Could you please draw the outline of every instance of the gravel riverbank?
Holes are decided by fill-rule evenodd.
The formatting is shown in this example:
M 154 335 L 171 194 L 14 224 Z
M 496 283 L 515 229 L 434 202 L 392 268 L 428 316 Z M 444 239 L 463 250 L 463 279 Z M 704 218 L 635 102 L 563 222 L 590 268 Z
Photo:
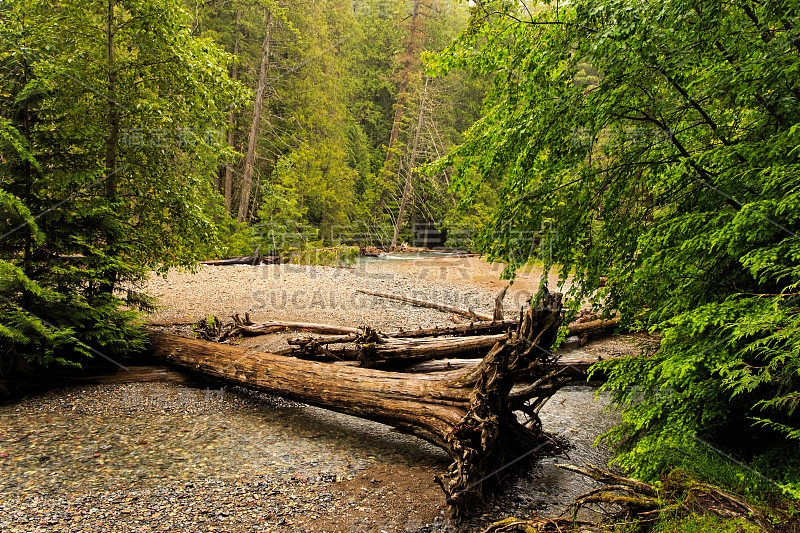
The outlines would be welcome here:
M 58 390 L 0 407 L 0 532 L 149 532 L 174 531 L 279 532 L 479 531 L 492 521 L 511 515 L 521 517 L 537 511 L 558 509 L 590 485 L 582 478 L 553 466 L 567 457 L 544 460 L 540 467 L 510 483 L 468 522 L 456 525 L 447 519 L 446 504 L 433 476 L 447 468 L 447 454 L 421 440 L 395 432 L 387 426 L 237 388 L 206 390 L 165 383 L 84 386 Z M 383 329 L 452 324 L 456 318 L 444 313 L 356 294 L 358 288 L 400 293 L 490 313 L 494 293 L 506 283 L 496 280 L 500 269 L 474 258 L 364 263 L 350 270 L 321 267 L 201 267 L 197 273 L 175 272 L 151 279 L 147 290 L 160 297 L 162 308 L 151 318 L 162 321 L 249 312 L 258 320 L 282 319 L 350 325 L 368 325 Z M 569 461 L 605 463 L 608 451 L 590 446 L 595 437 L 613 425 L 615 417 L 602 412 L 608 400 L 595 397 L 595 389 L 584 385 L 566 388 L 545 407 L 542 417 L 546 427 L 570 441 Z M 506 307 L 512 315 L 539 280 L 535 272 L 515 283 Z M 263 349 L 281 343 L 281 339 L 256 338 L 249 345 Z M 624 341 L 604 350 L 630 349 Z

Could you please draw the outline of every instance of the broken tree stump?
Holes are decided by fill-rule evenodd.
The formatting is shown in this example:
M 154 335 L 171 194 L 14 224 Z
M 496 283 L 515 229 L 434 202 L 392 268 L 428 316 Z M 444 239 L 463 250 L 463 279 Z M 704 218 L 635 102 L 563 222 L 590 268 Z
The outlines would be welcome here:
M 151 332 L 150 341 L 153 354 L 176 365 L 211 376 L 310 404 L 388 424 L 429 441 L 447 451 L 454 460 L 447 473 L 437 477 L 456 516 L 465 515 L 473 503 L 481 498 L 485 487 L 498 482 L 497 471 L 506 465 L 524 458 L 532 460 L 550 450 L 554 444 L 542 427 L 537 415 L 531 412 L 525 424 L 520 423 L 511 408 L 509 395 L 518 379 L 538 383 L 545 395 L 552 395 L 553 381 L 560 378 L 549 348 L 555 339 L 561 316 L 561 295 L 545 294 L 534 309 L 529 309 L 517 330 L 507 333 L 476 366 L 453 373 L 410 374 L 302 360 L 268 353 L 250 353 L 239 347 L 185 338 L 161 332 Z M 537 389 L 527 386 L 524 401 L 537 402 Z M 515 396 L 513 404 L 524 407 L 523 397 Z

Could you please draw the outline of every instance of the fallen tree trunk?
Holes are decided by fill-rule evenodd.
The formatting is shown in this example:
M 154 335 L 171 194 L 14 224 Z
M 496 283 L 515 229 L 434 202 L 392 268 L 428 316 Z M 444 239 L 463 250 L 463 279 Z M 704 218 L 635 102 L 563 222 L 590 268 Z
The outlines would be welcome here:
M 506 337 L 506 333 L 496 335 L 447 338 L 442 339 L 434 338 L 412 339 L 389 339 L 380 343 L 370 343 L 362 345 L 357 353 L 362 366 L 376 368 L 410 364 L 427 360 L 474 354 L 478 352 L 484 352 Z
M 295 322 L 283 322 L 273 321 L 261 323 L 256 323 L 251 320 L 248 312 L 243 319 L 238 313 L 232 317 L 234 322 L 234 327 L 224 334 L 222 338 L 227 338 L 238 333 L 245 335 L 259 335 L 291 331 L 306 331 L 325 334 L 358 334 L 362 331 L 357 328 L 322 324 Z
M 619 317 L 606 320 L 595 320 L 587 322 L 581 322 L 570 324 L 568 327 L 568 336 L 580 336 L 588 334 L 612 333 L 619 324 Z
M 297 358 L 324 361 L 361 361 L 363 367 L 382 368 L 404 366 L 444 358 L 473 358 L 477 352 L 490 348 L 502 338 L 503 334 L 487 335 L 468 335 L 476 330 L 463 330 L 464 337 L 435 337 L 418 335 L 418 333 L 432 330 L 418 330 L 409 332 L 408 337 L 402 337 L 406 332 L 380 333 L 373 331 L 332 336 L 309 336 L 288 338 L 287 343 L 293 348 L 289 353 Z M 583 373 L 597 360 L 584 358 L 574 360 L 565 360 L 562 366 L 573 366 L 578 372 Z M 581 334 L 586 335 L 595 330 L 591 328 L 583 328 Z M 511 322 L 503 322 L 500 330 L 509 329 Z M 347 344 L 355 347 L 331 348 L 333 346 Z M 597 324 L 603 328 L 614 328 L 605 324 Z M 442 328 L 442 332 L 456 328 Z
M 261 263 L 260 248 L 256 248 L 250 256 L 242 256 L 228 259 L 204 261 L 199 263 L 212 266 L 239 265 L 257 265 Z
M 445 327 L 423 328 L 408 330 L 401 330 L 390 332 L 379 332 L 380 338 L 403 338 L 457 336 L 467 336 L 485 334 L 495 334 L 507 331 L 511 328 L 517 329 L 519 320 L 505 320 L 503 321 L 484 321 Z M 338 336 L 320 337 L 307 336 L 291 337 L 286 340 L 289 345 L 303 346 L 312 341 L 322 345 L 353 343 L 359 340 L 364 334 L 357 333 Z
M 542 428 L 537 415 L 533 414 L 524 426 L 509 407 L 509 395 L 517 379 L 539 381 L 549 396 L 550 376 L 559 373 L 553 367 L 548 349 L 555 338 L 561 316 L 561 295 L 546 295 L 536 310 L 529 310 L 517 331 L 506 334 L 475 367 L 462 370 L 456 374 L 407 374 L 307 361 L 266 353 L 248 353 L 239 347 L 190 339 L 161 332 L 150 333 L 151 347 L 154 355 L 180 366 L 212 376 L 318 406 L 385 423 L 421 437 L 445 449 L 454 460 L 447 474 L 437 477 L 456 515 L 466 514 L 471 504 L 482 495 L 484 486 L 497 482 L 496 474 L 503 466 L 522 457 L 535 458 L 537 451 L 542 453 L 554 444 Z M 529 390 L 528 400 L 536 401 L 537 391 Z
M 211 340 L 224 340 L 238 334 L 250 336 L 292 331 L 302 331 L 333 335 L 329 337 L 300 336 L 287 339 L 288 344 L 302 347 L 313 342 L 321 345 L 354 343 L 364 338 L 366 332 L 362 329 L 337 325 L 293 322 L 272 321 L 261 323 L 253 322 L 247 312 L 244 318 L 237 314 L 233 316 L 234 322 L 224 327 L 228 328 L 222 331 L 222 324 L 217 318 L 213 319 L 215 330 L 204 336 Z M 389 332 L 378 332 L 379 338 L 396 338 L 470 336 L 499 333 L 519 326 L 519 320 L 508 320 L 498 321 L 488 320 L 453 326 L 415 329 Z M 567 330 L 567 336 L 578 336 L 590 334 L 612 333 L 619 322 L 618 318 L 608 320 L 598 320 L 582 323 L 572 323 Z M 192 322 L 183 320 L 175 322 L 164 321 L 151 324 L 160 326 L 173 325 L 184 325 Z M 198 324 L 198 329 L 204 330 L 209 326 L 201 320 Z
M 428 360 L 399 368 L 395 370 L 407 373 L 420 373 L 443 372 L 451 371 L 476 366 L 480 363 L 481 359 L 473 358 L 445 358 L 447 359 Z M 570 368 L 571 381 L 585 381 L 587 374 L 589 368 L 600 360 L 596 358 L 578 357 L 567 355 L 568 356 L 558 358 L 554 365 L 557 368 Z M 606 377 L 597 373 L 592 376 L 592 381 L 604 381 Z
M 358 289 L 357 292 L 379 297 L 396 300 L 412 304 L 417 306 L 436 309 L 441 311 L 450 312 L 476 320 L 489 321 L 493 321 L 493 316 L 475 312 L 472 310 L 467 310 L 453 306 L 413 298 L 394 294 Z

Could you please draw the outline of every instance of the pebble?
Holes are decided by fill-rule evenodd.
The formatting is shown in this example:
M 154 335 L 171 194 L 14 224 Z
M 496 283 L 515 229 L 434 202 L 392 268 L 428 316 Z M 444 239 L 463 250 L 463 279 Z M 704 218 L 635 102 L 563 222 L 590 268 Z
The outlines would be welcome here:
M 537 509 L 552 509 L 588 487 L 585 482 L 553 468 L 553 459 L 496 494 L 467 523 L 452 523 L 433 475 L 446 470 L 450 460 L 441 449 L 377 423 L 311 407 L 244 388 L 198 389 L 163 382 L 83 386 L 51 391 L 0 408 L 0 532 L 233 532 L 473 532 L 510 515 L 521 517 Z M 254 267 L 200 267 L 196 274 L 174 270 L 165 278 L 152 276 L 146 290 L 161 295 L 157 320 L 250 312 L 261 320 L 294 320 L 368 326 L 383 329 L 453 325 L 451 315 L 356 293 L 357 288 L 388 291 L 491 313 L 496 285 L 487 284 L 471 274 L 470 266 L 455 260 L 443 268 L 435 264 L 381 265 L 377 262 L 349 269 L 287 265 Z M 543 421 L 561 435 L 574 428 L 573 419 L 589 420 L 586 431 L 570 437 L 572 462 L 605 462 L 609 453 L 591 448 L 591 441 L 613 424 L 613 417 L 601 414 L 606 403 L 594 401 L 594 390 L 586 387 L 568 391 L 569 402 L 554 397 L 542 413 Z M 507 308 L 512 316 L 528 293 L 516 289 Z

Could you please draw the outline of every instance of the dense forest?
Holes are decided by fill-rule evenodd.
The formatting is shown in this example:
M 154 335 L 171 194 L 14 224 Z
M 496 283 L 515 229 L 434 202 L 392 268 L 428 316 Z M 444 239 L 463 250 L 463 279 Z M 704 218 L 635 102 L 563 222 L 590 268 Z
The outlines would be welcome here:
M 599 363 L 623 422 L 604 437 L 617 446 L 615 463 L 648 482 L 679 466 L 703 481 L 722 483 L 721 462 L 737 465 L 726 486 L 760 502 L 797 497 L 800 486 L 800 142 L 800 5 L 794 0 L 684 1 L 590 0 L 530 5 L 502 0 L 462 3 L 434 0 L 320 0 L 286 3 L 268 0 L 0 0 L 0 366 L 0 393 L 11 393 L 2 377 L 43 367 L 77 367 L 89 360 L 125 358 L 147 347 L 136 318 L 154 303 L 137 285 L 152 272 L 263 250 L 348 245 L 392 247 L 414 241 L 414 228 L 423 224 L 470 237 L 471 248 L 507 265 L 506 276 L 534 262 L 570 282 L 570 314 L 587 303 L 604 316 L 620 315 L 623 329 L 658 334 L 659 344 L 637 357 Z
M 422 54 L 443 49 L 467 23 L 466 6 L 420 2 L 342 1 L 283 4 L 265 1 L 193 3 L 166 0 L 153 2 L 3 2 L 2 7 L 2 200 L 7 229 L 2 239 L 4 337 L 40 363 L 74 361 L 69 352 L 89 357 L 98 347 L 122 353 L 142 346 L 126 325 L 132 314 L 117 311 L 119 305 L 147 310 L 151 302 L 132 285 L 153 267 L 162 270 L 204 259 L 250 253 L 254 248 L 278 249 L 340 243 L 385 246 L 404 242 L 415 224 L 450 220 L 458 199 L 449 188 L 449 172 L 421 173 L 417 169 L 450 151 L 477 117 L 490 76 L 458 73 L 440 77 L 426 75 Z
M 660 345 L 640 357 L 595 365 L 612 376 L 606 386 L 622 409 L 624 422 L 605 437 L 618 444 L 617 462 L 643 478 L 654 479 L 673 466 L 683 466 L 708 454 L 731 454 L 758 468 L 759 475 L 786 493 L 796 495 L 800 477 L 800 397 L 800 239 L 800 154 L 798 140 L 800 116 L 800 31 L 797 2 L 625 2 L 595 0 L 530 11 L 505 1 L 477 5 L 468 29 L 433 62 L 434 72 L 469 68 L 495 76 L 481 119 L 468 131 L 465 142 L 436 164 L 436 168 L 454 167 L 454 188 L 474 190 L 488 177 L 500 180 L 498 203 L 479 238 L 483 250 L 508 262 L 509 273 L 536 257 L 579 280 L 573 303 L 585 298 L 607 312 L 619 311 L 628 327 L 660 333 Z M 529 246 L 525 234 L 539 234 L 539 248 Z

